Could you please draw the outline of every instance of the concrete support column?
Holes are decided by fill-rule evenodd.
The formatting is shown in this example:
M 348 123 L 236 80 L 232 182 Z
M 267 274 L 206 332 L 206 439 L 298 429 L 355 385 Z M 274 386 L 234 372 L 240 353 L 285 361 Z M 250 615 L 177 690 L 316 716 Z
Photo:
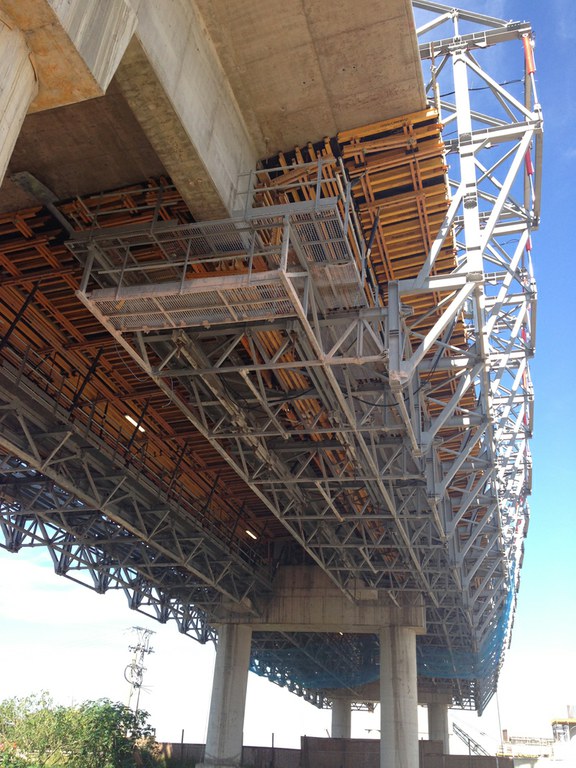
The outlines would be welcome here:
M 220 627 L 207 734 L 204 765 L 212 768 L 241 766 L 243 740 L 243 729 L 252 632 L 251 628 L 245 625 L 225 625 Z
M 37 78 L 30 59 L 30 52 L 24 36 L 19 30 L 12 28 L 0 18 L 0 184 L 3 179 L 15 144 L 28 109 L 38 90 Z
M 332 738 L 351 738 L 351 702 L 346 699 L 334 699 L 332 703 L 332 719 L 331 734 Z
M 448 705 L 443 703 L 430 703 L 427 705 L 428 713 L 428 720 L 429 740 L 442 741 L 444 754 L 449 754 L 449 735 L 448 712 Z
M 381 768 L 419 768 L 417 700 L 416 639 L 416 631 L 413 627 L 389 626 L 380 629 L 380 690 L 381 712 L 381 741 L 380 764 Z

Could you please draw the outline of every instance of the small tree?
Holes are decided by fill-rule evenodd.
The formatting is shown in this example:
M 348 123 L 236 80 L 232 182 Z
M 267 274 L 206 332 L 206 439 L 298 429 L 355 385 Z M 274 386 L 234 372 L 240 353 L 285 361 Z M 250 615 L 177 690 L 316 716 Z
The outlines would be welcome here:
M 69 768 L 130 768 L 137 765 L 136 756 L 139 750 L 150 754 L 154 743 L 154 731 L 147 722 L 148 714 L 142 711 L 135 713 L 123 704 L 103 699 L 102 700 L 86 702 L 79 710 L 79 730 L 76 747 L 68 762 Z
M 58 764 L 63 758 L 63 753 L 69 741 L 71 713 L 64 707 L 56 706 L 48 694 L 43 693 L 22 698 L 13 698 L 0 703 L 0 740 L 3 744 L 0 765 L 18 768 L 22 765 L 32 765 L 36 768 L 43 768 L 51 763 Z
M 143 764 L 152 768 L 162 764 L 154 755 L 154 735 L 145 712 L 134 713 L 125 705 L 105 699 L 87 702 L 78 707 L 57 707 L 47 693 L 37 696 L 31 696 L 23 699 L 13 698 L 0 703 L 0 768 L 135 768 Z

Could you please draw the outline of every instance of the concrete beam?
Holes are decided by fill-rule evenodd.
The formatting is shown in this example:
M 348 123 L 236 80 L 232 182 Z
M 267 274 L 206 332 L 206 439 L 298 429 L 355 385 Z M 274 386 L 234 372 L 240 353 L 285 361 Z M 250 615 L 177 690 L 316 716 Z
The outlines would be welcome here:
M 3 178 L 22 125 L 30 104 L 37 92 L 37 81 L 35 71 L 30 59 L 30 52 L 25 37 L 19 30 L 0 20 L 0 184 Z
M 378 633 L 382 627 L 391 626 L 411 627 L 418 634 L 425 633 L 425 610 L 420 601 L 398 607 L 388 599 L 385 592 L 366 588 L 360 585 L 354 592 L 354 603 L 338 589 L 321 569 L 315 566 L 285 566 L 279 568 L 274 583 L 274 592 L 268 603 L 260 609 L 257 616 L 251 615 L 249 605 L 245 609 L 235 604 L 223 604 L 215 623 L 228 624 L 247 624 L 262 631 L 348 632 L 369 633 Z
M 239 177 L 254 168 L 258 158 L 349 128 L 422 108 L 425 100 L 410 0 L 334 0 L 329 12 L 311 0 L 269 0 L 264 9 L 260 0 L 232 4 L 222 0 L 171 0 L 165 3 L 139 0 L 0 0 L 0 7 L 22 31 L 33 54 L 40 84 L 30 111 L 46 110 L 103 95 L 115 72 L 122 93 L 157 154 L 197 219 L 222 218 L 243 207 L 237 196 Z
M 243 204 L 236 199 L 239 175 L 255 168 L 257 159 L 256 151 L 214 46 L 193 0 L 173 0 L 169 3 L 141 2 L 134 0 L 138 18 L 137 39 L 132 41 L 118 70 L 117 79 L 123 94 L 155 150 L 196 218 L 200 220 L 226 217 Z
M 452 695 L 450 690 L 443 689 L 440 687 L 433 689 L 423 685 L 419 690 L 419 703 L 428 706 L 432 704 L 440 704 L 450 709 L 452 702 Z
M 116 81 L 122 94 L 156 153 L 197 221 L 226 218 L 228 213 L 218 189 L 212 180 L 181 119 L 165 91 L 139 40 L 134 38 L 117 72 Z M 232 196 L 231 185 L 227 195 Z
M 166 169 L 197 219 L 225 218 L 244 203 L 236 198 L 240 174 L 255 168 L 257 157 L 255 149 L 213 44 L 193 0 L 173 0 L 169 3 L 143 2 L 139 0 L 31 0 L 0 0 L 0 7 L 15 28 L 20 29 L 30 49 L 39 84 L 37 96 L 26 109 L 31 112 L 42 111 L 102 96 L 115 73 L 122 93 Z
M 107 0 L 103 2 L 75 0 L 0 0 L 0 9 L 23 34 L 31 51 L 38 79 L 38 92 L 30 107 L 29 112 L 41 111 L 101 96 L 105 93 L 136 27 L 137 18 L 128 0 Z
M 418 704 L 429 706 L 436 703 L 441 704 L 450 709 L 452 701 L 451 693 L 440 690 L 435 691 L 428 687 L 426 679 L 420 679 L 418 687 Z M 363 702 L 379 703 L 380 699 L 380 682 L 377 680 L 354 687 L 355 697 L 354 701 Z M 344 692 L 340 689 L 330 689 L 326 691 L 328 698 L 340 698 L 348 696 L 348 691 Z

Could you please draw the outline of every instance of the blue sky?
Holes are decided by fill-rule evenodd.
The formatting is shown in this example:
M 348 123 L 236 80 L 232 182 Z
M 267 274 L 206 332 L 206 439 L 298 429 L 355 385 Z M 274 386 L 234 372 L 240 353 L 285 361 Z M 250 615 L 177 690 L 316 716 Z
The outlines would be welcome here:
M 512 643 L 502 673 L 499 697 L 501 725 L 512 733 L 549 735 L 550 719 L 564 715 L 567 704 L 576 703 L 576 522 L 574 495 L 575 384 L 576 380 L 574 266 L 574 194 L 576 174 L 575 86 L 576 4 L 571 0 L 461 0 L 460 6 L 513 20 L 530 20 L 536 33 L 537 84 L 545 118 L 545 150 L 542 225 L 534 238 L 534 261 L 539 290 L 537 338 L 537 356 L 531 367 L 536 395 L 535 435 L 531 445 L 534 463 L 531 519 Z M 128 691 L 121 672 L 129 660 L 130 634 L 124 630 L 133 625 L 146 625 L 157 631 L 153 643 L 157 652 L 149 658 L 146 680 L 153 690 L 143 696 L 143 706 L 150 711 L 160 738 L 179 740 L 182 727 L 188 740 L 204 740 L 214 653 L 179 635 L 174 626 L 160 626 L 128 611 L 121 595 L 99 596 L 46 572 L 47 558 L 41 552 L 16 556 L 0 551 L 0 631 L 4 662 L 0 685 L 0 698 L 48 689 L 62 702 L 102 696 L 125 699 Z M 297 746 L 300 734 L 325 735 L 330 723 L 329 713 L 318 711 L 251 674 L 244 742 L 269 744 L 273 730 L 279 746 Z M 455 713 L 456 720 L 489 745 L 494 745 L 499 731 L 495 700 L 483 718 Z M 378 728 L 377 717 L 354 715 L 352 735 L 363 736 L 367 728 Z M 281 707 L 282 718 L 274 717 Z

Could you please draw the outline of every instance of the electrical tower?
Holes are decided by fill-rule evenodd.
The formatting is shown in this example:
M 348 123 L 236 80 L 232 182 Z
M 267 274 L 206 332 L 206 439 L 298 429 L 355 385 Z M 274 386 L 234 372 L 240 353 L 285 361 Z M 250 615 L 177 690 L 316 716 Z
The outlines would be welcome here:
M 145 656 L 154 652 L 150 645 L 150 637 L 155 634 L 152 630 L 139 627 L 132 627 L 132 631 L 137 634 L 137 641 L 135 645 L 130 645 L 129 649 L 133 654 L 131 662 L 126 666 L 124 674 L 126 681 L 130 684 L 130 689 L 128 701 L 128 707 L 132 708 L 134 696 L 135 696 L 134 713 L 136 714 L 139 710 L 140 693 L 143 685 L 143 677 L 146 670 L 144 663 Z

